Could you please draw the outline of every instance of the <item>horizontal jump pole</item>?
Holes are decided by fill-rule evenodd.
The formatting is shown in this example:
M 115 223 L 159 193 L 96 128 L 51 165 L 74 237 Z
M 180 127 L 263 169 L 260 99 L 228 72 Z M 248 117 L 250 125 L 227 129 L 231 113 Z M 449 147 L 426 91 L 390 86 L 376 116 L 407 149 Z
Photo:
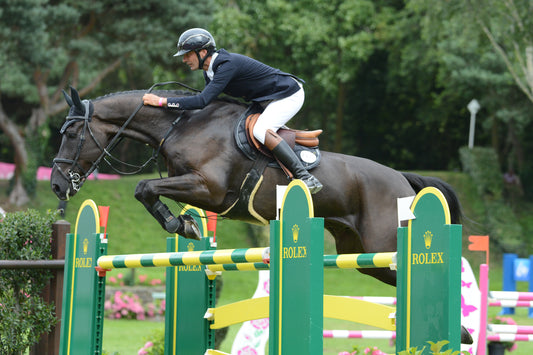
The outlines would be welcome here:
M 494 307 L 507 307 L 511 308 L 520 307 L 533 307 L 533 301 L 526 301 L 506 300 L 498 300 L 494 301 L 490 301 L 489 306 Z
M 533 334 L 533 326 L 516 325 L 496 324 L 488 324 L 488 330 L 491 332 L 495 333 L 518 334 Z
M 506 342 L 525 341 L 533 341 L 533 335 L 531 334 L 490 334 L 492 335 L 487 335 L 487 341 L 502 342 Z
M 324 267 L 335 267 L 343 269 L 362 268 L 395 268 L 397 261 L 397 252 L 387 252 L 385 253 L 375 253 L 353 254 L 325 255 L 324 258 Z
M 396 339 L 396 331 L 376 330 L 363 330 L 359 331 L 351 330 L 323 330 L 323 338 L 341 338 L 364 339 Z
M 490 291 L 489 294 L 489 299 L 498 300 L 506 300 L 527 301 L 533 301 L 533 292 L 527 292 L 505 291 Z
M 324 268 L 339 268 L 343 269 L 364 268 L 392 268 L 396 263 L 396 252 L 390 252 L 386 253 L 351 254 L 329 255 L 324 255 Z M 256 263 L 241 263 L 223 264 L 209 265 L 208 269 L 213 272 L 222 271 L 256 271 L 269 269 L 269 265 L 262 262 L 258 262 Z
M 350 296 L 348 297 L 353 298 L 375 303 L 386 305 L 396 305 L 397 301 L 396 297 L 373 296 L 372 296 Z
M 269 259 L 270 248 L 250 248 L 202 251 L 180 252 L 157 253 L 147 254 L 137 254 L 115 255 L 101 256 L 98 260 L 98 267 L 105 269 L 128 268 L 151 267 L 161 267 L 191 265 L 203 265 L 222 264 L 252 262 L 263 262 L 263 260 Z

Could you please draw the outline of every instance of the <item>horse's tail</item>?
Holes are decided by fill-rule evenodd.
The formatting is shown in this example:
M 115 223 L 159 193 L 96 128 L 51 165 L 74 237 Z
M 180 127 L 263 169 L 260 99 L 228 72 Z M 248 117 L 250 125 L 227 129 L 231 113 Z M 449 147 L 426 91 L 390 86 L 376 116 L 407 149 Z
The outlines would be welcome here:
M 456 193 L 450 185 L 442 180 L 438 178 L 434 177 L 427 177 L 412 173 L 408 173 L 402 172 L 403 175 L 408 181 L 411 186 L 415 191 L 417 193 L 424 188 L 429 186 L 438 188 L 443 194 L 447 201 L 450 210 L 451 224 L 459 224 L 463 216 L 461 205 L 458 198 Z

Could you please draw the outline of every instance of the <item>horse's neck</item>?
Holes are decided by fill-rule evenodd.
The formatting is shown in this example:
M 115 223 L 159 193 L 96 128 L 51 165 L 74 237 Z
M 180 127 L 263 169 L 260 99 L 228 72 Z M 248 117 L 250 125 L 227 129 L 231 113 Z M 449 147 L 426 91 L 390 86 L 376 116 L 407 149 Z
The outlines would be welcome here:
M 149 107 L 142 107 L 124 130 L 123 135 L 134 140 L 147 144 L 153 147 L 157 147 L 163 138 L 165 138 L 173 126 L 173 122 L 180 117 L 185 120 L 194 119 L 197 127 L 201 127 L 203 122 L 207 122 L 214 127 L 219 128 L 211 133 L 216 134 L 220 134 L 220 127 L 228 127 L 227 134 L 232 134 L 233 128 L 233 123 L 246 109 L 246 107 L 229 103 L 221 102 L 210 104 L 208 107 L 200 111 L 187 112 L 181 116 L 183 111 L 175 111 L 164 109 Z M 103 119 L 114 126 L 115 134 L 139 106 L 142 96 L 130 96 L 121 98 L 114 103 L 102 106 L 102 111 Z M 188 129 L 187 133 L 192 133 Z M 117 117 L 117 112 L 120 113 Z M 107 117 L 105 117 L 107 111 Z
M 111 127 L 110 135 L 115 135 L 122 129 L 121 135 L 151 146 L 156 146 L 163 137 L 165 133 L 172 125 L 174 115 L 169 112 L 164 110 L 160 110 L 161 114 L 157 116 L 157 111 L 150 107 L 143 107 L 136 112 L 141 100 L 140 96 L 139 98 L 124 100 L 114 105 L 112 110 L 103 110 L 100 117 L 107 124 Z M 128 122 L 129 118 L 135 113 L 134 117 Z

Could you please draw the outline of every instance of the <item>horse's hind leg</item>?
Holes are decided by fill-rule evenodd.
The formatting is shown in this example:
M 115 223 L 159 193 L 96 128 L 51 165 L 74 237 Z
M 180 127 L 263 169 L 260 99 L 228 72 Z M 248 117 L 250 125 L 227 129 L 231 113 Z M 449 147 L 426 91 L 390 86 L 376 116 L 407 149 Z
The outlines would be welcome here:
M 148 211 L 161 225 L 168 233 L 176 233 L 190 239 L 195 239 L 200 240 L 201 234 L 198 226 L 195 220 L 190 215 L 181 215 L 177 217 L 173 214 L 165 204 L 161 202 L 156 195 L 152 195 L 152 198 L 146 198 L 146 180 L 142 180 L 136 187 L 135 196 L 145 207 Z

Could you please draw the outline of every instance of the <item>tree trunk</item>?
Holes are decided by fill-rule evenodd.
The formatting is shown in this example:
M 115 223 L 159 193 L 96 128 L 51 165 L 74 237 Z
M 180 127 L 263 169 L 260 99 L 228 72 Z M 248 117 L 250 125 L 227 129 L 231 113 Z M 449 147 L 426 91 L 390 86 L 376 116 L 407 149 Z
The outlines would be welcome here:
M 29 198 L 23 184 L 22 174 L 26 168 L 28 163 L 28 156 L 24 138 L 21 134 L 16 124 L 10 120 L 5 112 L 0 101 L 0 128 L 6 135 L 10 141 L 14 149 L 14 156 L 15 170 L 14 179 L 15 183 L 12 191 L 9 197 L 9 202 L 17 206 L 20 206 L 29 202 Z
M 30 202 L 30 199 L 23 185 L 21 175 L 15 175 L 15 183 L 13 189 L 10 194 L 9 199 L 9 203 L 14 205 L 17 206 L 21 206 L 26 204 Z

